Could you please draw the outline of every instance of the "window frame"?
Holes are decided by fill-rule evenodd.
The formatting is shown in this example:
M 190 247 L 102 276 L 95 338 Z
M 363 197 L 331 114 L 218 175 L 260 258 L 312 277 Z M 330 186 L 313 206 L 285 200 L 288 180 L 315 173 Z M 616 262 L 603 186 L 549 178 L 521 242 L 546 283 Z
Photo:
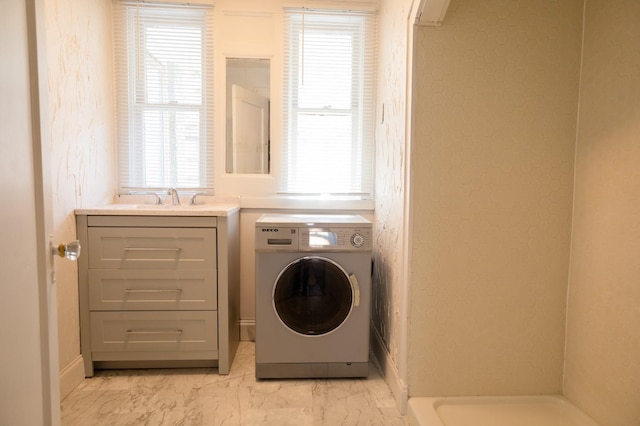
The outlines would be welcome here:
M 285 31 L 283 101 L 283 117 L 282 164 L 280 188 L 280 194 L 373 199 L 374 129 L 376 34 L 376 15 L 373 11 L 312 10 L 304 8 L 285 8 Z M 318 107 L 308 108 L 300 106 L 298 85 L 302 78 L 303 71 L 299 61 L 304 61 L 301 44 L 304 43 L 304 34 L 310 27 L 312 31 L 333 32 L 340 34 L 349 34 L 351 40 L 359 39 L 359 43 L 351 43 L 361 48 L 352 55 L 352 81 L 350 98 L 351 102 L 350 108 L 330 109 L 331 116 L 350 115 L 351 131 L 351 168 L 356 170 L 352 175 L 351 188 L 344 190 L 314 191 L 299 191 L 293 188 L 305 188 L 297 180 L 296 172 L 297 166 L 291 165 L 301 145 L 295 136 L 298 131 L 301 114 L 316 113 L 327 115 L 327 110 Z
M 213 38 L 213 14 L 210 7 L 180 4 L 144 3 L 125 1 L 114 1 L 114 52 L 117 117 L 118 193 L 124 194 L 142 191 L 159 191 L 171 187 L 188 191 L 213 193 L 215 180 L 214 155 Z M 199 70 L 200 74 L 199 101 L 194 103 L 182 102 L 172 99 L 164 99 L 160 102 L 150 102 L 148 98 L 149 62 L 141 56 L 147 54 L 146 40 L 150 28 L 166 25 L 174 29 L 180 27 L 197 28 L 200 33 Z M 163 156 L 166 150 L 160 147 L 156 154 L 164 160 L 157 162 L 161 184 L 146 184 L 145 143 L 148 139 L 145 135 L 145 113 L 169 114 L 174 119 L 182 112 L 196 112 L 198 125 L 197 161 L 193 162 L 199 166 L 196 185 L 181 184 L 178 179 L 178 169 L 176 131 L 161 130 L 158 134 L 161 146 L 170 145 L 169 153 L 175 157 L 169 160 L 169 166 Z M 197 19 L 193 20 L 194 15 L 199 15 Z M 161 90 L 168 88 L 162 85 Z M 166 142 L 173 137 L 174 141 Z

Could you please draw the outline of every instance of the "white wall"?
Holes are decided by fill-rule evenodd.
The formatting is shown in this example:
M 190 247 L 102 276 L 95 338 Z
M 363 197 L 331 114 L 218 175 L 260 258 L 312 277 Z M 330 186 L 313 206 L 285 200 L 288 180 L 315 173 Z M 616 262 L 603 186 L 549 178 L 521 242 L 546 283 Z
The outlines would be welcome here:
M 640 155 L 640 52 L 637 47 L 640 36 L 640 3 L 634 0 L 615 1 L 587 0 L 577 153 L 571 271 L 568 305 L 566 358 L 564 385 L 565 394 L 603 425 L 636 426 L 640 424 Z
M 452 0 L 442 27 L 418 28 L 416 36 L 415 100 L 415 135 L 412 158 L 412 268 L 409 343 L 409 395 L 417 396 L 561 393 L 562 389 L 565 313 L 571 222 L 573 170 L 582 26 L 582 0 L 531 2 L 527 0 Z
M 409 230 L 405 216 L 408 193 L 407 185 L 408 131 L 408 69 L 410 62 L 413 21 L 409 16 L 417 1 L 407 0 L 382 0 L 380 4 L 378 19 L 378 73 L 376 120 L 375 218 L 376 228 L 374 252 L 373 299 L 373 343 L 377 357 L 385 373 L 386 379 L 401 407 L 406 401 L 406 334 L 407 318 L 406 303 L 408 284 L 405 275 L 408 253 L 406 249 Z
M 49 82 L 49 110 L 51 125 L 51 140 L 47 142 L 51 148 L 54 240 L 59 243 L 76 239 L 74 208 L 111 202 L 116 192 L 114 121 L 112 89 L 111 34 L 111 2 L 107 0 L 45 0 Z M 61 394 L 63 398 L 85 376 L 80 358 L 77 265 L 71 262 L 57 260 L 56 265 L 58 296 L 59 360 L 61 372 Z

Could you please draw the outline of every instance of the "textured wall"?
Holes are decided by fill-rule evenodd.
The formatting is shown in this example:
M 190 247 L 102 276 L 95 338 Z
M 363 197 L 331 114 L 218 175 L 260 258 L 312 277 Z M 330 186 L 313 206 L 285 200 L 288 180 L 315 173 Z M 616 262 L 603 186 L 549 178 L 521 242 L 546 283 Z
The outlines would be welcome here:
M 416 40 L 416 130 L 412 158 L 413 236 L 409 360 L 409 396 L 561 393 L 571 214 L 572 190 L 583 6 L 582 0 L 532 2 L 525 0 L 452 0 L 442 27 L 419 28 Z
M 403 269 L 406 256 L 403 252 L 404 238 L 405 167 L 406 141 L 405 133 L 407 116 L 407 60 L 408 38 L 408 16 L 413 2 L 409 0 L 382 0 L 380 4 L 379 22 L 378 79 L 377 106 L 375 191 L 376 231 L 374 251 L 373 300 L 373 318 L 374 330 L 382 342 L 393 365 L 397 368 L 405 355 L 400 343 L 403 323 L 408 315 L 401 307 L 403 293 L 407 291 L 407 285 L 403 281 Z
M 113 134 L 112 68 L 111 61 L 111 3 L 107 0 L 46 0 L 45 5 L 46 14 L 51 132 L 52 189 L 53 193 L 54 237 L 55 242 L 65 242 L 76 239 L 74 208 L 110 202 L 115 194 L 115 154 Z M 77 283 L 77 265 L 58 258 L 55 262 L 58 294 L 59 360 L 62 369 L 80 355 Z
M 567 344 L 564 389 L 566 395 L 603 425 L 636 426 L 640 424 L 640 54 L 637 44 L 640 39 L 640 3 L 634 0 L 614 1 L 588 0 L 586 4 L 585 36 L 576 168 L 575 205 L 568 311 Z

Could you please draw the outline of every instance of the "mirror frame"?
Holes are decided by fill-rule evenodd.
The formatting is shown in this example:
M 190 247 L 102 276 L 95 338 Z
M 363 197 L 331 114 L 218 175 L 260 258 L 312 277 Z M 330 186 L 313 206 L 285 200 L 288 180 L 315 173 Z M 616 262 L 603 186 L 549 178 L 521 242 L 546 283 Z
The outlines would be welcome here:
M 271 131 L 270 127 L 271 113 L 271 58 L 255 57 L 227 56 L 225 60 L 225 102 L 226 106 L 225 129 L 225 139 L 224 143 L 225 149 L 224 168 L 226 173 L 232 175 L 245 175 L 249 176 L 264 175 L 269 175 L 271 171 Z M 254 163 L 262 163 L 261 171 L 255 172 L 239 173 L 235 171 L 237 166 L 238 156 L 233 139 L 236 120 L 233 115 L 233 106 L 232 94 L 234 85 L 242 86 L 248 89 L 245 93 L 245 97 L 255 95 L 252 99 L 243 104 L 254 108 L 248 110 L 249 116 L 254 116 L 262 111 L 263 115 L 257 120 L 262 119 L 262 126 L 257 130 L 258 134 L 248 135 L 258 137 L 266 131 L 265 139 L 258 145 L 264 145 L 262 151 L 256 150 L 263 153 L 254 159 Z M 241 89 L 236 89 L 236 93 L 241 93 Z M 262 102 L 259 107 L 258 102 Z

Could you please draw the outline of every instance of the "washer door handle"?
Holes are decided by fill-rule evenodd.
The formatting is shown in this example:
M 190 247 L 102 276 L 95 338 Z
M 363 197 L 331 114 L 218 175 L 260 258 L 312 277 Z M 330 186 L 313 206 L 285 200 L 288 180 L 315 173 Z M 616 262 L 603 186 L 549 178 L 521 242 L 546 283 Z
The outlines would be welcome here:
M 356 277 L 354 274 L 350 274 L 352 275 L 349 275 L 349 279 L 353 288 L 354 294 L 354 306 L 359 306 L 360 302 L 360 291 L 358 282 Z

